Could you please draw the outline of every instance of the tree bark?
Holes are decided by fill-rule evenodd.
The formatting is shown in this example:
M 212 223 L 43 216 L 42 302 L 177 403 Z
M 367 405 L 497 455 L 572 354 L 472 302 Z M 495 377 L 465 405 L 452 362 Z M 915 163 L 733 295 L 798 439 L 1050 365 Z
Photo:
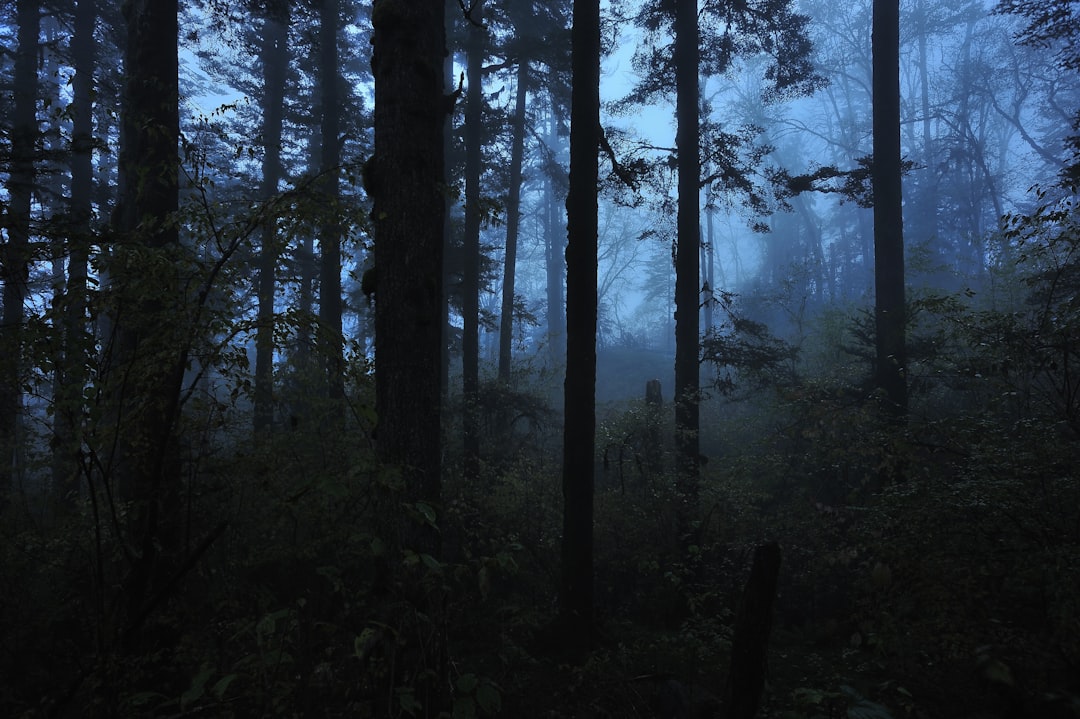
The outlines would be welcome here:
M 519 59 L 511 154 L 510 183 L 507 202 L 507 219 L 500 330 L 498 377 L 502 382 L 509 383 L 511 374 L 515 280 L 518 235 L 520 222 L 520 200 L 522 180 L 522 166 L 524 153 L 525 117 L 529 75 L 529 62 L 523 57 Z
M 483 94 L 482 89 L 482 66 L 484 57 L 485 29 L 470 23 L 467 51 L 467 76 L 465 142 L 465 221 L 463 251 L 462 302 L 463 323 L 462 342 L 463 370 L 463 470 L 466 478 L 476 478 L 479 474 L 480 451 L 478 406 L 479 402 L 479 295 L 481 211 L 480 204 L 480 192 Z M 481 22 L 483 3 L 479 2 L 472 6 L 471 19 L 477 23 Z
M 134 501 L 132 543 L 137 549 L 125 590 L 127 610 L 124 638 L 127 643 L 137 640 L 156 581 L 167 575 L 177 548 L 176 524 L 171 520 L 179 483 L 179 466 L 175 434 L 180 389 L 187 358 L 181 339 L 184 311 L 177 267 L 178 232 L 175 215 L 178 208 L 178 9 L 176 0 L 125 0 L 122 10 L 128 27 L 124 64 L 126 77 L 121 113 L 120 182 L 114 221 L 115 240 L 110 276 L 116 295 L 113 358 L 106 375 L 107 397 L 117 412 L 114 430 L 117 434 L 113 468 L 120 496 Z
M 725 692 L 723 716 L 727 719 L 752 719 L 756 716 L 767 673 L 767 652 L 782 552 L 775 542 L 756 547 L 750 574 L 745 587 L 733 634 L 731 663 Z
M 549 173 L 546 181 L 544 202 L 545 214 L 546 289 L 547 309 L 546 317 L 548 349 L 553 365 L 557 366 L 565 361 L 565 335 L 566 329 L 564 305 L 564 278 L 565 244 L 560 206 L 557 200 L 557 185 L 553 176 Z M 555 154 L 560 143 L 558 133 L 559 120 L 553 95 L 546 143 L 550 152 Z
M 325 370 L 327 397 L 330 401 L 331 421 L 343 418 L 344 380 L 341 279 L 341 226 L 339 221 L 340 109 L 340 83 L 338 67 L 338 0 L 321 0 L 319 11 L 320 25 L 319 65 L 322 90 L 321 115 L 320 191 L 325 200 L 325 215 L 319 230 L 320 252 L 319 332 L 322 359 Z
M 570 155 L 570 185 L 567 201 L 568 226 L 567 265 L 566 364 L 564 407 L 564 433 L 563 484 L 564 508 L 560 613 L 568 638 L 584 645 L 591 642 L 593 634 L 593 522 L 598 244 L 598 205 L 597 198 L 599 134 L 600 0 L 575 0 L 572 33 L 572 89 Z
M 96 46 L 94 35 L 97 16 L 96 0 L 79 0 L 75 9 L 71 54 L 75 73 L 72 79 L 72 124 L 69 163 L 71 181 L 68 211 L 67 273 L 62 314 L 63 362 L 59 372 L 62 376 L 59 391 L 55 399 L 54 430 L 55 437 L 54 460 L 58 490 L 64 498 L 75 495 L 79 488 L 75 483 L 80 471 L 78 453 L 82 443 L 83 392 L 88 376 L 87 364 L 91 343 L 86 315 L 88 302 L 87 289 L 89 251 L 95 236 L 92 229 L 93 169 L 93 99 Z
M 371 173 L 375 243 L 376 291 L 376 407 L 378 415 L 378 448 L 383 461 L 402 469 L 407 500 L 436 506 L 440 497 L 441 448 L 440 425 L 440 380 L 443 234 L 445 195 L 443 168 L 443 125 L 448 105 L 443 90 L 443 58 L 445 50 L 442 1 L 376 0 L 372 9 L 373 35 L 372 67 L 375 84 L 375 152 Z M 438 539 L 428 532 L 414 535 L 416 548 L 435 551 Z
M 285 2 L 271 7 L 263 21 L 260 53 L 263 69 L 262 135 L 264 144 L 260 198 L 268 203 L 277 192 L 279 181 L 282 175 L 281 146 L 285 86 L 288 64 L 287 42 L 289 22 L 289 4 Z M 271 428 L 273 420 L 273 363 L 275 316 L 276 272 L 279 250 L 276 234 L 277 216 L 273 213 L 266 217 L 261 228 L 262 244 L 259 255 L 257 288 L 258 308 L 254 401 L 254 429 L 257 434 L 265 432 Z
M 21 451 L 18 429 L 21 423 L 22 401 L 22 329 L 29 268 L 29 251 L 31 203 L 35 179 L 35 158 L 39 136 L 36 111 L 38 81 L 36 64 L 40 30 L 40 8 L 37 0 L 18 0 L 16 10 L 18 46 L 15 55 L 14 80 L 14 105 L 11 120 L 11 165 L 7 189 L 10 198 L 8 237 L 2 257 L 3 299 L 3 319 L 0 328 L 0 345 L 3 349 L 0 382 L 0 509 L 5 503 L 5 495 L 13 490 L 16 482 Z
M 872 178 L 873 196 L 876 303 L 876 379 L 878 386 L 884 390 L 889 411 L 899 419 L 907 413 L 904 261 L 900 138 L 899 33 L 899 0 L 874 0 L 872 39 L 873 85 L 873 144 L 874 158 Z
M 674 390 L 677 475 L 681 497 L 680 534 L 685 537 L 689 529 L 689 518 L 697 502 L 699 467 L 699 329 L 700 290 L 699 281 L 700 217 L 699 94 L 699 32 L 696 0 L 679 0 L 676 7 L 674 59 L 676 70 L 676 97 L 678 170 L 678 201 L 675 302 L 676 328 L 675 386 Z

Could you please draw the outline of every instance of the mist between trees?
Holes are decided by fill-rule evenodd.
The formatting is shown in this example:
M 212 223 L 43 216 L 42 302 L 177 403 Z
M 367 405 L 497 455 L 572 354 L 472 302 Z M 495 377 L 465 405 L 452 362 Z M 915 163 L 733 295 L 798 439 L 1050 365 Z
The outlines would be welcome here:
M 1001 1 L 637 0 L 5 0 L 0 28 L 0 283 L 0 715 L 16 717 L 350 716 L 379 717 L 1080 717 L 1080 426 L 1079 9 L 1075 0 Z

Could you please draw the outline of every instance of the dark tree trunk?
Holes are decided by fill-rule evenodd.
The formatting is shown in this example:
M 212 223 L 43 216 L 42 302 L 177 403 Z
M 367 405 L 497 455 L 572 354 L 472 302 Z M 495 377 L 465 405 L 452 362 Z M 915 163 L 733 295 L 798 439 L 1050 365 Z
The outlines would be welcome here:
M 511 374 L 514 296 L 517 247 L 520 219 L 520 199 L 522 179 L 522 166 L 524 153 L 525 117 L 529 75 L 528 61 L 524 58 L 519 59 L 511 155 L 510 180 L 507 204 L 507 225 L 501 313 L 498 376 L 501 381 L 509 383 Z
M 97 17 L 96 0 L 79 0 L 75 10 L 71 54 L 75 73 L 72 79 L 72 136 L 69 158 L 71 182 L 70 188 L 67 273 L 63 313 L 63 347 L 62 381 L 57 397 L 54 417 L 56 440 L 54 464 L 58 469 L 59 491 L 64 497 L 73 496 L 79 490 L 75 482 L 79 474 L 78 451 L 81 445 L 83 398 L 83 390 L 87 380 L 87 365 L 91 342 L 87 320 L 87 285 L 89 250 L 94 238 L 91 226 L 94 185 L 93 174 L 93 97 L 96 50 L 94 34 Z
M 904 262 L 900 137 L 899 51 L 899 0 L 874 0 L 872 42 L 873 64 L 873 195 L 876 302 L 876 382 L 884 391 L 891 412 L 898 417 L 906 416 L 907 409 Z
M 562 364 L 565 358 L 565 338 L 564 287 L 565 237 L 559 204 L 557 198 L 555 177 L 549 175 L 545 184 L 545 214 L 546 288 L 547 310 L 546 316 L 548 349 L 553 365 Z M 560 143 L 558 135 L 559 118 L 556 111 L 554 97 L 552 97 L 552 106 L 546 143 L 551 152 L 555 153 Z
M 282 173 L 281 146 L 285 86 L 288 64 L 287 42 L 289 21 L 289 3 L 284 2 L 271 6 L 263 22 L 260 54 L 263 67 L 263 104 L 262 131 L 264 150 L 260 196 L 267 203 L 276 194 Z M 267 431 L 273 423 L 273 392 L 274 304 L 276 289 L 276 271 L 279 249 L 276 233 L 277 213 L 270 213 L 264 220 L 261 231 L 262 239 L 258 263 L 258 319 L 256 339 L 256 355 L 254 401 L 254 429 L 257 434 Z
M 334 420 L 340 419 L 343 411 L 344 385 L 341 279 L 341 228 L 339 220 L 340 111 L 340 83 L 338 67 L 338 0 L 322 0 L 320 7 L 319 67 L 322 93 L 321 106 L 321 126 L 320 189 L 325 201 L 325 216 L 319 231 L 320 250 L 319 333 L 321 353 L 325 369 L 327 396 L 331 403 L 330 411 Z
M 699 271 L 700 218 L 699 97 L 699 58 L 697 0 L 679 0 L 676 11 L 674 59 L 676 68 L 677 107 L 678 199 L 676 270 L 675 386 L 674 390 L 676 457 L 681 498 L 680 533 L 685 536 L 689 527 L 689 517 L 697 502 L 699 465 Z
M 39 132 L 36 116 L 36 106 L 38 85 L 36 64 L 40 30 L 40 8 L 37 0 L 18 0 L 16 10 L 18 46 L 15 55 L 14 80 L 14 105 L 11 120 L 11 164 L 7 190 L 9 195 L 8 238 L 2 255 L 3 303 L 3 319 L 0 328 L 0 370 L 0 508 L 5 504 L 4 495 L 13 490 L 18 473 L 18 458 L 21 453 L 18 431 L 21 422 L 22 400 L 22 343 L 23 307 L 27 292 L 31 206 L 35 177 L 35 161 Z
M 384 461 L 402 468 L 408 500 L 436 505 L 440 497 L 441 448 L 440 431 L 440 382 L 443 233 L 445 198 L 443 163 L 443 127 L 447 105 L 443 89 L 444 26 L 442 1 L 376 0 L 372 14 L 374 32 L 372 66 L 375 84 L 375 153 L 371 171 L 371 183 L 375 237 L 376 295 L 376 405 L 378 416 L 378 448 Z M 417 548 L 434 551 L 438 544 L 434 535 L 415 536 Z
M 67 490 L 73 477 L 69 433 L 65 433 L 65 395 L 67 391 L 67 358 L 64 315 L 66 299 L 66 267 L 68 232 L 53 232 L 49 237 L 51 252 L 51 310 L 56 320 L 52 330 L 56 338 L 51 349 L 52 361 L 52 396 L 53 402 L 51 450 L 51 476 L 52 504 L 58 509 L 65 509 L 65 498 L 71 497 Z M 69 197 L 69 175 L 60 161 L 68 149 L 65 139 L 64 118 L 51 113 L 43 147 L 42 180 L 38 181 L 46 221 L 55 226 L 70 218 L 70 202 L 62 199 Z M 62 28 L 59 17 L 51 14 L 45 17 L 42 71 L 43 80 L 39 91 L 48 107 L 60 107 L 62 102 L 60 81 L 62 59 L 58 51 Z
M 568 638 L 584 644 L 591 642 L 593 631 L 593 520 L 598 244 L 598 204 L 597 200 L 599 129 L 600 0 L 575 0 L 572 33 L 572 89 L 570 155 L 570 185 L 567 200 L 568 227 L 567 264 L 566 367 L 564 406 L 564 438 L 563 481 L 564 511 L 560 613 Z
M 767 651 L 781 559 L 780 547 L 774 542 L 756 547 L 749 578 L 745 587 L 733 633 L 731 663 L 725 692 L 723 716 L 727 719 L 752 719 L 756 716 L 767 673 Z
M 116 294 L 113 359 L 106 378 L 109 401 L 117 411 L 114 471 L 121 496 L 134 501 L 133 545 L 138 548 L 125 589 L 127 605 L 125 641 L 135 641 L 154 601 L 152 590 L 168 572 L 176 551 L 175 503 L 179 481 L 179 463 L 174 433 L 179 404 L 179 392 L 187 357 L 180 342 L 184 313 L 176 263 L 179 240 L 175 214 L 178 208 L 178 8 L 176 0 L 127 0 L 122 6 L 128 33 L 124 64 L 126 78 L 121 113 L 120 183 L 113 227 L 116 239 L 110 275 Z
M 451 308 L 450 288 L 452 283 L 451 268 L 446 261 L 454 244 L 452 213 L 454 200 L 450 192 L 446 192 L 444 200 L 442 289 L 441 350 L 441 372 L 440 383 L 442 397 L 445 401 L 450 389 L 451 344 L 453 328 L 450 322 Z M 453 187 L 455 179 L 451 177 L 452 170 L 450 157 L 452 150 L 454 131 L 454 113 L 452 109 L 445 114 L 443 126 L 443 140 L 444 184 L 446 188 Z M 443 63 L 443 86 L 448 90 L 455 87 L 454 68 L 454 52 L 448 48 Z M 447 1 L 444 8 L 444 28 L 448 26 L 457 13 L 459 8 Z
M 920 107 L 922 115 L 921 127 L 923 151 L 923 162 L 925 166 L 922 170 L 923 184 L 921 191 L 920 211 L 922 228 L 919 239 L 937 242 L 937 192 L 935 179 L 932 125 L 933 115 L 930 102 L 929 79 L 931 60 L 928 56 L 928 19 L 929 11 L 926 0 L 918 0 L 915 13 L 917 20 L 916 30 L 918 38 L 919 54 L 918 69 L 920 84 Z
M 481 150 L 482 136 L 482 65 L 484 57 L 485 28 L 470 24 L 467 52 L 467 92 L 465 138 L 465 221 L 463 250 L 464 260 L 462 280 L 462 310 L 463 316 L 462 351 L 464 474 L 468 479 L 479 476 L 480 449 L 478 404 L 479 382 L 479 293 L 481 212 L 480 203 Z M 473 6 L 472 19 L 479 24 L 482 16 L 482 1 Z

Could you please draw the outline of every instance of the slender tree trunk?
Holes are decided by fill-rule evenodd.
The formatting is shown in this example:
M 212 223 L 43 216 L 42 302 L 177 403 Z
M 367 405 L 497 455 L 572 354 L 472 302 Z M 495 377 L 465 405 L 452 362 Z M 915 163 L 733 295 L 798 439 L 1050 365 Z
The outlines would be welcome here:
M 446 106 L 443 85 L 443 59 L 445 47 L 442 3 L 411 0 L 376 0 L 372 14 L 374 32 L 372 66 L 375 84 L 375 154 L 371 172 L 375 220 L 376 312 L 376 407 L 378 415 L 378 449 L 384 461 L 402 468 L 408 501 L 433 505 L 439 503 L 441 474 L 440 389 L 443 236 L 445 204 L 443 134 Z M 438 540 L 431 532 L 413 533 L 412 544 L 417 550 L 436 551 Z
M 51 311 L 55 320 L 53 327 L 56 340 L 52 348 L 52 398 L 53 404 L 51 450 L 51 504 L 59 510 L 68 504 L 70 480 L 74 476 L 70 443 L 64 420 L 67 379 L 67 351 L 66 324 L 63 320 L 66 300 L 66 260 L 68 232 L 49 232 L 51 251 Z M 66 153 L 64 118 L 51 114 L 46 137 L 40 184 L 43 210 L 52 225 L 57 226 L 70 219 L 70 203 L 63 199 L 69 196 L 69 175 L 60 161 Z M 39 89 L 47 107 L 60 107 L 62 102 L 60 85 L 62 59 L 56 49 L 64 31 L 57 15 L 45 15 L 42 78 Z
M 924 167 L 921 172 L 923 179 L 923 185 L 921 193 L 921 222 L 924 223 L 922 238 L 935 240 L 938 232 L 937 221 L 937 194 L 935 178 L 931 109 L 929 95 L 929 62 L 927 40 L 928 31 L 927 22 L 928 11 L 927 0 L 918 0 L 916 10 L 919 57 L 918 69 L 920 81 L 920 103 L 922 118 L 921 126 Z
M 564 281 L 565 244 L 561 214 L 557 200 L 556 185 L 554 176 L 549 176 L 545 184 L 545 228 L 547 313 L 546 317 L 549 351 L 553 365 L 562 364 L 565 358 L 565 338 L 566 330 L 563 287 Z M 559 120 L 553 97 L 546 145 L 553 154 L 559 146 L 558 128 Z
M 31 204 L 35 178 L 35 159 L 39 137 L 36 110 L 38 85 L 36 64 L 40 30 L 40 8 L 37 0 L 17 0 L 16 15 L 18 45 L 15 55 L 14 80 L 14 105 L 11 120 L 11 164 L 7 190 L 9 197 L 8 238 L 2 255 L 3 301 L 3 319 L 0 328 L 0 345 L 3 357 L 0 361 L 0 466 L 0 509 L 5 504 L 4 495 L 13 490 L 19 473 L 20 441 L 18 437 L 22 410 L 22 329 L 28 277 Z
M 176 0 L 125 0 L 122 10 L 128 26 L 124 65 L 126 78 L 121 113 L 120 185 L 113 229 L 116 237 L 110 275 L 116 294 L 113 358 L 106 377 L 107 395 L 116 412 L 116 450 L 112 464 L 120 496 L 134 501 L 132 544 L 137 548 L 125 589 L 126 611 L 125 642 L 135 642 L 154 602 L 153 592 L 161 579 L 168 575 L 177 550 L 177 526 L 173 520 L 179 481 L 179 465 L 175 434 L 180 388 L 188 356 L 179 342 L 184 313 L 176 263 L 179 242 L 175 214 L 178 208 L 178 8 Z
M 511 155 L 510 180 L 507 204 L 507 225 L 500 328 L 498 376 L 501 381 L 509 383 L 511 372 L 513 317 L 517 247 L 520 219 L 520 200 L 522 180 L 522 166 L 524 153 L 525 117 L 529 75 L 529 63 L 524 57 L 519 59 Z
M 873 0 L 873 139 L 874 159 L 873 170 L 875 275 L 876 295 L 876 382 L 885 392 L 890 409 L 898 418 L 906 415 L 907 401 L 905 327 L 905 295 L 900 136 L 899 49 L 899 0 Z
M 680 514 L 680 534 L 685 536 L 689 526 L 689 516 L 697 502 L 699 465 L 699 254 L 700 232 L 699 83 L 698 72 L 699 60 L 697 0 L 679 0 L 676 8 L 674 57 L 676 69 L 677 102 L 678 202 L 676 267 L 675 389 L 675 433 L 679 487 L 683 505 Z
M 442 291 L 441 348 L 441 375 L 440 382 L 442 399 L 446 400 L 450 387 L 450 350 L 453 328 L 450 322 L 451 308 L 450 303 L 451 269 L 446 261 L 453 246 L 453 233 L 452 210 L 454 199 L 448 191 L 444 199 Z M 455 180 L 451 176 L 452 171 L 450 157 L 453 143 L 454 127 L 454 113 L 451 109 L 445 116 L 443 126 L 443 140 L 444 184 L 446 188 L 452 187 Z M 455 53 L 448 48 L 443 62 L 444 86 L 447 90 L 455 87 L 454 68 Z M 448 1 L 444 4 L 444 27 L 448 25 L 452 13 L 457 14 L 457 7 Z
M 476 478 L 479 474 L 480 451 L 478 406 L 479 400 L 479 294 L 481 212 L 480 201 L 481 152 L 482 134 L 482 66 L 484 55 L 485 29 L 470 24 L 467 54 L 467 98 L 465 136 L 466 153 L 465 166 L 465 232 L 463 249 L 464 261 L 462 284 L 463 342 L 463 413 L 464 473 L 467 478 Z M 479 24 L 482 16 L 482 1 L 473 6 L 472 19 Z
M 326 376 L 328 398 L 331 402 L 331 411 L 335 419 L 341 418 L 343 409 L 340 405 L 344 398 L 344 377 L 341 282 L 341 228 L 339 220 L 340 110 L 340 83 L 338 67 L 338 0 L 322 0 L 320 7 L 320 43 L 319 58 L 322 89 L 320 186 L 326 205 L 327 214 L 320 228 L 321 264 L 319 302 L 319 336 Z
M 94 239 L 92 202 L 94 190 L 93 165 L 93 99 L 96 58 L 95 28 L 97 19 L 96 0 L 79 0 L 75 12 L 71 53 L 75 72 L 72 82 L 72 138 L 69 158 L 71 179 L 69 213 L 68 261 L 64 315 L 64 378 L 55 420 L 58 433 L 56 450 L 69 478 L 78 477 L 79 467 L 78 453 L 82 443 L 83 392 L 88 376 L 87 369 L 91 343 L 87 317 L 87 287 L 89 252 Z M 77 486 L 64 485 L 64 494 L 77 492 Z
M 569 638 L 586 645 L 593 640 L 593 523 L 598 245 L 598 204 L 597 200 L 599 131 L 600 0 L 574 0 L 572 39 L 572 90 L 570 152 L 570 185 L 567 201 L 568 227 L 567 262 L 566 370 L 564 408 L 564 435 L 563 484 L 564 510 L 560 614 Z
M 260 54 L 263 68 L 263 104 L 262 131 L 264 150 L 260 195 L 265 203 L 276 194 L 282 173 L 281 146 L 285 85 L 288 63 L 287 43 L 289 20 L 289 7 L 287 1 L 271 8 L 281 7 L 280 14 L 269 10 L 263 22 Z M 254 431 L 261 434 L 271 428 L 273 418 L 274 303 L 276 291 L 276 270 L 279 252 L 276 234 L 277 222 L 276 213 L 265 218 L 258 264 L 258 320 L 256 336 L 256 355 L 254 405 Z

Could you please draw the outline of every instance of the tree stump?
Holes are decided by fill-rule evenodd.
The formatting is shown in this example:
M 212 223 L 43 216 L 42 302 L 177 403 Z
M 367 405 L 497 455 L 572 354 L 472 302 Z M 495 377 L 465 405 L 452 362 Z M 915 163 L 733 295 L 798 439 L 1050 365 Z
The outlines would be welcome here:
M 782 553 L 777 543 L 771 542 L 756 548 L 749 578 L 745 587 L 734 630 L 731 663 L 724 698 L 724 719 L 751 719 L 756 715 L 767 672 L 767 649 Z

